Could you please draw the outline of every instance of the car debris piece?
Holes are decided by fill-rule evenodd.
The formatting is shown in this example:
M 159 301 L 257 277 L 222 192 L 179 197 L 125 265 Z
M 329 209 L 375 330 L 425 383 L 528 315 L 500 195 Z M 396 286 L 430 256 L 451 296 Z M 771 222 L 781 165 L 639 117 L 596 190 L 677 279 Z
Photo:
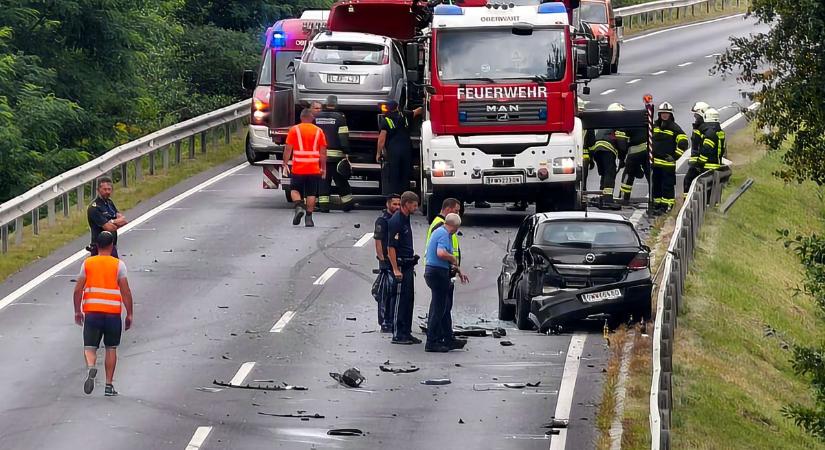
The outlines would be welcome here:
M 556 419 L 554 418 L 549 422 L 542 425 L 542 428 L 567 428 L 568 426 L 569 421 L 565 419 Z
M 213 380 L 213 384 L 219 386 L 240 389 L 260 390 L 269 391 L 276 391 L 293 390 L 304 391 L 309 389 L 302 386 L 295 386 L 284 383 L 280 385 L 252 385 L 248 384 L 244 385 L 236 385 L 222 381 Z
M 453 329 L 453 335 L 459 337 L 483 337 L 487 336 L 487 329 L 480 327 L 457 327 Z M 419 327 L 423 333 L 427 333 L 427 325 L 424 323 L 419 323 Z
M 332 372 L 328 373 L 331 377 L 340 383 L 345 385 L 349 387 L 355 388 L 359 387 L 365 380 L 365 379 L 358 368 L 353 367 L 346 370 L 343 374 Z
M 327 435 L 336 436 L 363 436 L 364 432 L 360 429 L 348 428 L 344 428 L 342 429 L 332 429 L 327 432 Z
M 494 330 L 492 334 L 493 338 L 499 339 L 503 336 L 496 330 Z
M 258 414 L 261 415 L 277 417 L 293 418 L 310 419 L 322 419 L 326 417 L 317 413 L 313 414 L 280 414 L 263 412 L 259 411 Z
M 502 340 L 501 342 L 500 340 L 500 345 L 503 346 L 510 346 L 515 345 L 509 340 Z
M 459 418 L 458 424 L 459 422 L 459 424 L 463 424 L 466 423 L 462 420 L 464 419 Z
M 383 364 L 379 366 L 380 370 L 384 372 L 388 372 L 396 374 L 405 373 L 410 373 L 418 371 L 419 369 L 417 366 L 413 365 L 393 367 L 388 361 Z
M 419 383 L 426 385 L 444 385 L 451 384 L 451 380 L 448 378 L 443 378 L 441 379 L 433 379 L 423 380 Z
M 218 392 L 222 391 L 224 389 L 205 386 L 201 387 L 196 388 L 196 390 L 203 392 L 215 393 Z

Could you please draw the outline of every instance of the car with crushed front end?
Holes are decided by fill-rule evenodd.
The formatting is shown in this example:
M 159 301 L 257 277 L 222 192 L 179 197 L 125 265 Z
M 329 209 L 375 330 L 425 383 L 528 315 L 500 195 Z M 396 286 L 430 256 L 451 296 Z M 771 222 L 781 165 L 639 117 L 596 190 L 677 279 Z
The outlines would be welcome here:
M 578 320 L 598 316 L 609 316 L 615 324 L 625 320 L 646 320 L 650 318 L 652 283 L 650 265 L 650 249 L 643 244 L 633 224 L 621 215 L 616 214 L 577 211 L 534 214 L 525 218 L 508 247 L 498 279 L 499 320 L 515 320 L 518 329 L 530 329 L 537 327 L 541 333 Z

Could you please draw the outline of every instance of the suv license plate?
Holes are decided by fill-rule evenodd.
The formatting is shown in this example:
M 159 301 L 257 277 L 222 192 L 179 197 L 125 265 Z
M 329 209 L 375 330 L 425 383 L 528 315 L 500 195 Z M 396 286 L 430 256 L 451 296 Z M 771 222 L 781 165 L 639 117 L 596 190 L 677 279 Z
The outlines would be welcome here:
M 524 184 L 524 177 L 521 175 L 499 175 L 497 176 L 487 176 L 483 177 L 483 184 L 490 185 L 505 185 Z
M 352 75 L 332 74 L 328 74 L 327 79 L 329 83 L 350 84 L 360 84 L 360 75 Z
M 621 297 L 621 293 L 620 289 L 613 289 L 611 290 L 592 293 L 582 294 L 582 301 L 585 303 L 594 303 L 603 301 L 615 299 Z

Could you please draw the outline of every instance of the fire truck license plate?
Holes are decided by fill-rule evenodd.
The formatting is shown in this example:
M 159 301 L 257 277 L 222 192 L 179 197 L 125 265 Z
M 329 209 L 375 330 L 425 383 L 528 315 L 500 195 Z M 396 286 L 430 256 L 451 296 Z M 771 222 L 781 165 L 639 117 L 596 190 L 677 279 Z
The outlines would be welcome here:
M 621 293 L 620 289 L 613 289 L 611 290 L 586 294 L 582 294 L 582 301 L 585 303 L 593 303 L 602 301 L 615 299 L 621 297 Z
M 329 83 L 354 84 L 360 84 L 360 79 L 359 75 L 354 75 L 332 74 L 327 75 Z
M 483 177 L 483 184 L 492 185 L 503 185 L 524 184 L 524 177 L 521 175 L 498 175 L 496 176 L 487 176 Z

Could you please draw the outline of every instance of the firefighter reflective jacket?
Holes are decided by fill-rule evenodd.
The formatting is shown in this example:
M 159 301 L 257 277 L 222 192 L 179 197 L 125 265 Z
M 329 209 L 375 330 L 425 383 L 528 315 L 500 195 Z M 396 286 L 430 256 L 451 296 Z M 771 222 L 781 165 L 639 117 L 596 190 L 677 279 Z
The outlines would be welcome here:
M 653 159 L 654 166 L 671 168 L 675 169 L 675 162 L 688 148 L 688 139 L 684 132 L 675 121 L 671 120 L 665 121 L 660 119 L 655 122 L 653 132 Z
M 627 153 L 628 145 L 628 137 L 626 133 L 620 130 L 600 129 L 595 131 L 595 143 L 590 149 L 590 153 L 594 153 L 600 151 L 611 151 L 618 159 L 623 160 Z
M 315 124 L 323 130 L 327 143 L 327 156 L 328 160 L 335 161 L 344 157 L 349 151 L 348 128 L 346 118 L 341 112 L 325 110 L 319 113 L 315 118 Z
M 705 170 L 715 170 L 722 167 L 722 159 L 726 153 L 726 136 L 719 123 L 705 123 L 701 128 L 703 135 L 702 150 L 699 159 L 699 164 L 703 166 Z

